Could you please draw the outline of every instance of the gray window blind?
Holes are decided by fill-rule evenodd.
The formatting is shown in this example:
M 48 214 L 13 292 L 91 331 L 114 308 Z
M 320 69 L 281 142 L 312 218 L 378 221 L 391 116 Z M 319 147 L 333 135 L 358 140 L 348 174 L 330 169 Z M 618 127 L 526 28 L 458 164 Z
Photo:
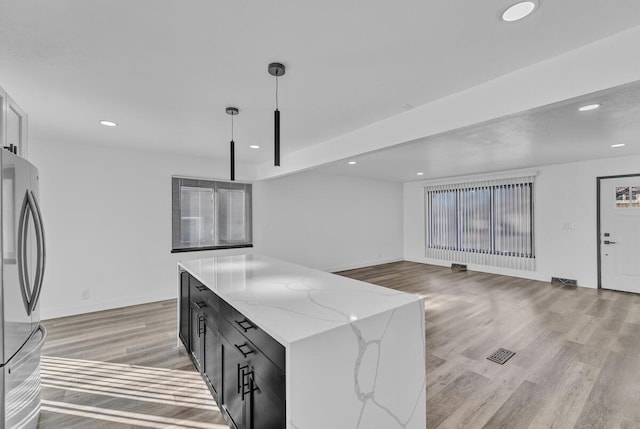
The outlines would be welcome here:
M 533 196 L 534 176 L 521 177 L 478 182 L 429 186 L 425 188 L 426 256 L 456 262 L 474 263 L 520 269 L 534 269 L 534 257 Z
M 246 247 L 252 245 L 252 220 L 251 216 L 252 190 L 251 184 L 236 183 L 179 177 L 172 177 L 172 245 L 173 251 L 180 251 L 237 247 Z

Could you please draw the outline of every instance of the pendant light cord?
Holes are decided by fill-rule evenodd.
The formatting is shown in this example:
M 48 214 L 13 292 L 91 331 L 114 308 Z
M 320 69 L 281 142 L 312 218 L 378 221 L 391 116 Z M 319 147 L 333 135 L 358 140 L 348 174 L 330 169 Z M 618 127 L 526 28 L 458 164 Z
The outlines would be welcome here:
M 276 105 L 276 110 L 278 110 L 278 77 L 276 74 L 276 89 L 275 93 Z
M 234 115 L 231 115 L 231 139 L 233 142 L 234 136 Z

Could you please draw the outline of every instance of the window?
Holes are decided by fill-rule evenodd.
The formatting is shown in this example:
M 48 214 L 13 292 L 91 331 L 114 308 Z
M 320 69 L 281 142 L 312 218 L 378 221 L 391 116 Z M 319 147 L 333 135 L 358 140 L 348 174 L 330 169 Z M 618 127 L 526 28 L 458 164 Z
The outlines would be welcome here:
M 467 262 L 521 269 L 534 269 L 533 261 L 535 257 L 533 227 L 533 177 L 514 178 L 462 184 L 429 186 L 425 187 L 426 256 L 458 262 Z
M 172 177 L 172 242 L 173 252 L 196 250 L 203 250 L 238 247 L 250 247 L 252 243 L 251 213 L 252 191 L 251 184 L 245 184 L 234 182 L 225 182 L 178 177 Z

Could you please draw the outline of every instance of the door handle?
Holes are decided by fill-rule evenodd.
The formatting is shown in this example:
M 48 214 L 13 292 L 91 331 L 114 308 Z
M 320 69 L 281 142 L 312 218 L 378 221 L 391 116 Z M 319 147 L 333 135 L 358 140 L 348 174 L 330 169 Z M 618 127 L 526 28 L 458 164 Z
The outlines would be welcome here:
M 31 293 L 27 267 L 26 266 L 26 256 L 27 248 L 26 244 L 27 234 L 27 228 L 30 212 L 28 208 L 29 203 L 28 190 L 23 200 L 19 216 L 19 223 L 17 241 L 18 239 L 17 249 L 18 274 L 21 292 L 27 315 L 31 315 L 31 308 L 30 299 Z
M 44 272 L 46 264 L 46 255 L 44 229 L 42 219 L 41 212 L 37 200 L 33 191 L 29 191 L 29 198 L 32 214 L 34 218 L 34 222 L 36 231 L 37 255 L 37 264 L 36 273 L 32 295 L 30 302 L 30 312 L 34 311 L 38 303 L 42 287 Z
M 18 270 L 19 280 L 21 287 L 21 292 L 27 313 L 30 316 L 37 305 L 42 287 L 42 283 L 46 259 L 44 232 L 40 211 L 33 191 L 27 190 L 24 198 L 19 217 L 18 240 Z M 34 221 L 36 238 L 37 252 L 37 256 L 36 271 L 33 288 L 31 288 L 27 264 L 27 245 L 29 221 L 31 215 Z
M 616 242 L 607 240 L 605 240 L 604 243 L 605 245 L 609 245 L 616 244 Z
M 32 358 L 35 353 L 39 353 L 42 348 L 47 337 L 47 331 L 44 325 L 40 324 L 35 332 L 40 331 L 42 336 L 36 345 L 31 351 L 30 353 L 24 355 L 20 358 L 12 362 L 8 366 L 8 372 L 10 373 L 14 371 L 20 367 L 24 363 L 28 360 Z

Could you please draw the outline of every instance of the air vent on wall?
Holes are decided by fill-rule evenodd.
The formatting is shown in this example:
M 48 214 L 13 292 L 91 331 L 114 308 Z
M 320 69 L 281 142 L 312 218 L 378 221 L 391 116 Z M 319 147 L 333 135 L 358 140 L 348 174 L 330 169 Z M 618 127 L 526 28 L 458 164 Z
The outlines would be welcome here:
M 452 263 L 451 267 L 452 271 L 459 272 L 463 271 L 467 271 L 467 265 L 463 264 Z
M 556 277 L 552 277 L 551 282 L 551 284 L 561 285 L 572 286 L 577 286 L 577 280 Z

